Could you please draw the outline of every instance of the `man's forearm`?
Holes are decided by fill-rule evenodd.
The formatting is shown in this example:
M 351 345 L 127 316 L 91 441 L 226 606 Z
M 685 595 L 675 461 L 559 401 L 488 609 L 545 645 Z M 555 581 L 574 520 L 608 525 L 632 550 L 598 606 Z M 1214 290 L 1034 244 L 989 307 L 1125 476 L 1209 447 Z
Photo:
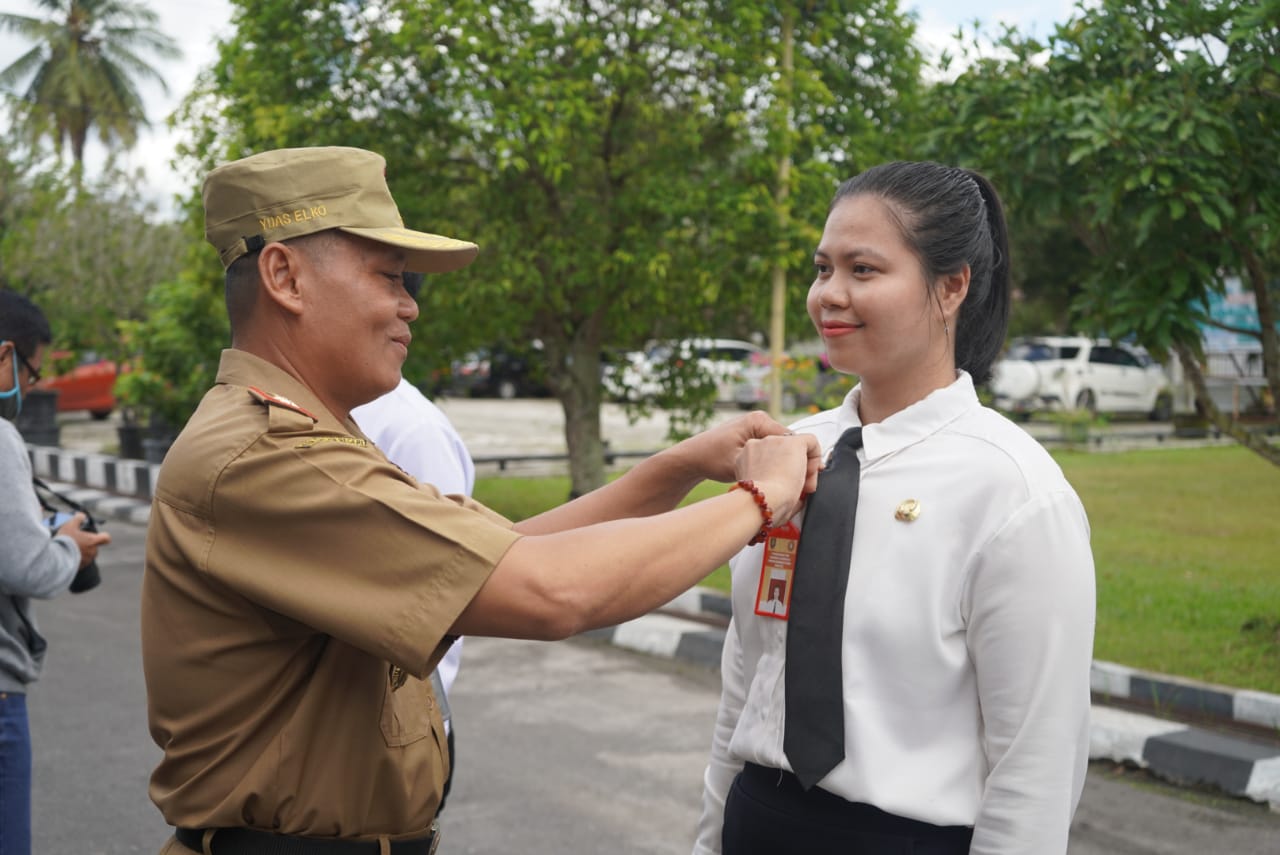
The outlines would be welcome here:
M 523 534 L 541 535 L 559 532 L 607 521 L 633 517 L 645 517 L 674 509 L 704 477 L 703 472 L 691 464 L 681 446 L 676 446 L 642 461 L 621 477 L 575 500 L 518 523 L 514 528 Z

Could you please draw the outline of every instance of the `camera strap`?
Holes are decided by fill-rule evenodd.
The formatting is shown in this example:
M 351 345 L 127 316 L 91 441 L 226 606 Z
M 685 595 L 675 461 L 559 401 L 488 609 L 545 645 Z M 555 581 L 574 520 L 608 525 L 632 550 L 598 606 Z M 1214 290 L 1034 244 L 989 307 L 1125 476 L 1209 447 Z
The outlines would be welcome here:
M 32 480 L 38 500 L 45 511 L 55 514 L 60 508 L 52 502 L 59 502 L 71 511 L 84 513 L 87 519 L 95 522 L 87 509 L 81 504 L 52 488 L 38 477 L 33 476 Z
M 32 477 L 33 488 L 39 502 L 45 512 L 56 515 L 60 510 L 54 502 L 59 502 L 72 512 L 84 513 L 85 519 L 81 529 L 96 532 L 99 523 L 82 504 L 55 490 L 36 476 Z M 100 573 L 95 560 L 79 568 L 69 587 L 70 593 L 81 593 L 92 589 L 100 583 Z M 51 535 L 56 535 L 56 530 L 52 528 L 51 519 L 50 531 Z

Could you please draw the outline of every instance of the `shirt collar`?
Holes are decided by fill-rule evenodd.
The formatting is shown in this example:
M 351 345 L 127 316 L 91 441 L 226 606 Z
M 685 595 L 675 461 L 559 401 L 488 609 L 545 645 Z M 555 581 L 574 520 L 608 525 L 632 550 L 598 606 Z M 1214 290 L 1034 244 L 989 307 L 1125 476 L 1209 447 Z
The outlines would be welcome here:
M 351 418 L 339 421 L 306 385 L 279 367 L 249 352 L 233 348 L 222 350 L 216 382 L 222 384 L 256 388 L 271 395 L 287 399 L 306 410 L 317 418 L 317 427 L 349 433 L 356 436 L 364 436 Z
M 878 423 L 865 426 L 862 435 L 865 458 L 868 462 L 891 454 L 926 439 L 971 410 L 981 406 L 971 376 L 963 370 L 957 370 L 955 382 L 934 391 L 922 399 Z M 861 424 L 858 413 L 861 391 L 860 384 L 848 393 L 837 414 L 838 433 Z

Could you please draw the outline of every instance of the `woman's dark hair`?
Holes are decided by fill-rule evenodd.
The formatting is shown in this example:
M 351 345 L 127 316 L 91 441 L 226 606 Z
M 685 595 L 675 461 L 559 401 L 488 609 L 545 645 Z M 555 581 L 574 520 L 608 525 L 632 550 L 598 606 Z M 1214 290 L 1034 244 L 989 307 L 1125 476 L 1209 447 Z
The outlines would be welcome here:
M 0 341 L 11 341 L 20 355 L 27 359 L 31 359 L 40 345 L 50 343 L 52 339 L 51 328 L 45 315 L 37 306 L 24 296 L 5 289 L 0 289 Z
M 955 330 L 955 365 L 971 374 L 975 383 L 986 382 L 1007 334 L 1010 300 L 1008 232 L 1000 199 L 991 183 L 978 172 L 931 162 L 895 162 L 875 166 L 840 184 L 830 207 L 849 197 L 866 194 L 882 199 L 892 211 L 905 241 L 918 258 L 929 286 L 941 276 L 956 273 L 967 263 L 971 271 L 968 293 L 960 309 Z

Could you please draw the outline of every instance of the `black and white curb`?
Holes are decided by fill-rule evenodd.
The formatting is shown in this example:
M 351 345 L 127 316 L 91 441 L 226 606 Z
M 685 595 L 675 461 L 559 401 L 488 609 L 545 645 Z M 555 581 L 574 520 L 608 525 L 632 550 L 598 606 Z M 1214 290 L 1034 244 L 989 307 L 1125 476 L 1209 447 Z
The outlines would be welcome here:
M 1280 734 L 1280 696 L 1196 683 L 1095 660 L 1090 680 L 1097 700 L 1092 707 L 1090 758 L 1135 765 L 1175 784 L 1214 787 L 1226 793 L 1268 804 L 1280 812 L 1280 747 L 1104 705 L 1106 699 L 1157 700 L 1170 712 L 1216 713 L 1218 717 L 1273 728 Z M 586 635 L 642 653 L 687 661 L 716 670 L 726 631 L 696 620 L 677 617 L 674 612 L 728 615 L 728 598 L 720 592 L 694 588 L 669 603 L 662 614 L 651 614 L 617 626 L 591 632 Z
M 1209 715 L 1219 719 L 1260 726 L 1280 732 L 1280 695 L 1193 682 L 1176 677 L 1145 672 L 1112 663 L 1095 661 L 1091 672 L 1091 689 L 1102 697 L 1142 702 L 1156 709 L 1166 710 L 1174 714 L 1179 712 Z
M 1115 708 L 1094 704 L 1091 714 L 1091 740 L 1090 757 L 1133 764 L 1173 783 L 1211 786 L 1230 794 L 1269 804 L 1273 810 L 1280 810 L 1280 748 Z
M 96 520 L 120 520 L 145 526 L 149 520 L 150 510 L 150 502 L 136 497 L 115 495 L 102 490 L 51 480 L 45 482 L 54 490 L 81 505 Z
M 54 447 L 27 445 L 28 453 L 35 475 L 47 481 L 58 481 L 96 489 L 142 501 L 149 502 L 160 465 L 134 460 L 121 459 L 113 456 L 88 452 L 76 452 Z

